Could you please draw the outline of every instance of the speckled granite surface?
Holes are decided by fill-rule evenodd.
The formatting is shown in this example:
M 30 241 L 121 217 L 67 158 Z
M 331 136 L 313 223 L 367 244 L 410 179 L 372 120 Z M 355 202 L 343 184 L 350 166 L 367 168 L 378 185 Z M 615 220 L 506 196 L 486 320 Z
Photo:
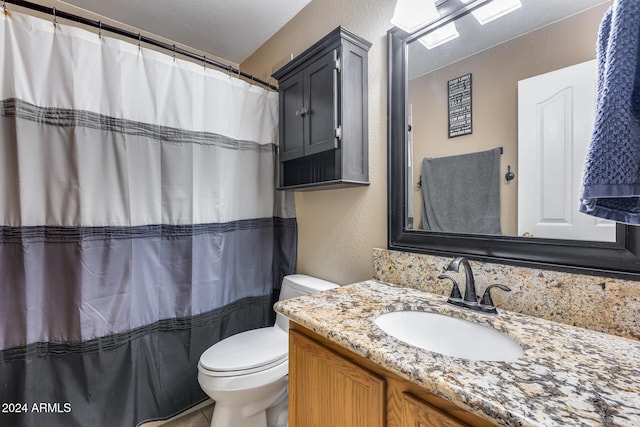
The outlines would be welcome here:
M 575 274 L 546 270 L 471 261 L 479 293 L 489 284 L 502 283 L 513 289 L 511 293 L 494 292 L 494 301 L 497 307 L 516 312 L 607 333 L 640 340 L 640 282 L 604 277 Z M 374 274 L 373 278 L 384 282 L 410 287 L 448 296 L 451 289 L 451 282 L 436 279 L 453 258 L 442 257 L 381 249 L 373 249 Z M 464 280 L 463 276 L 459 281 L 462 287 Z
M 409 288 L 393 286 L 372 280 L 320 293 L 278 302 L 274 308 L 292 320 L 424 388 L 481 417 L 503 426 L 640 426 L 640 342 L 502 310 L 498 315 L 482 314 L 447 304 L 445 297 Z M 410 346 L 384 333 L 373 321 L 380 313 L 400 310 L 419 310 L 451 315 L 495 328 L 509 335 L 524 348 L 525 354 L 512 362 L 482 362 L 451 357 Z

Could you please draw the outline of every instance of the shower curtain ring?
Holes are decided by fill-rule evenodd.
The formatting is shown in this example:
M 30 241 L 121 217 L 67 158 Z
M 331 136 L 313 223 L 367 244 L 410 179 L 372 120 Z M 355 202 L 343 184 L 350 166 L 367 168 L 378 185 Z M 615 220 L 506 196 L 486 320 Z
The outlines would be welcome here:
M 175 62 L 176 56 L 176 46 L 174 43 L 173 48 L 173 59 Z
M 206 55 L 203 55 L 203 68 L 206 72 Z
M 141 33 L 139 33 L 138 36 L 138 49 L 141 50 Z
M 226 65 L 226 69 L 228 76 L 230 80 L 234 78 L 235 69 L 231 66 L 230 65 Z
M 54 6 L 52 10 L 53 16 L 53 23 L 54 27 L 57 27 L 58 24 L 57 19 L 56 13 L 56 9 Z

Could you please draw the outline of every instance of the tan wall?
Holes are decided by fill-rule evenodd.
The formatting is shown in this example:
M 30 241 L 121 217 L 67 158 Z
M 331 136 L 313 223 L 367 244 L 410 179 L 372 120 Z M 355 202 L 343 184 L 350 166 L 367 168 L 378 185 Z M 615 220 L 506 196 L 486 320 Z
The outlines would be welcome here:
M 413 183 L 418 183 L 422 159 L 426 157 L 437 157 L 485 150 L 502 146 L 505 152 L 501 157 L 501 217 L 503 234 L 517 235 L 517 190 L 518 186 L 517 149 L 518 140 L 517 85 L 520 80 L 579 63 L 595 58 L 597 33 L 600 22 L 609 4 L 604 4 L 536 31 L 532 32 L 411 81 L 408 89 L 410 102 L 413 106 L 414 169 Z M 472 74 L 473 134 L 448 139 L 447 96 L 447 81 L 468 73 Z M 414 208 L 416 229 L 420 223 L 422 197 L 414 184 Z M 509 164 L 516 176 L 515 180 L 508 182 L 502 178 Z
M 313 0 L 280 31 L 239 66 L 242 70 L 262 78 L 283 65 L 283 60 L 299 54 L 312 44 L 335 28 L 341 25 L 372 43 L 369 53 L 369 176 L 371 185 L 366 187 L 308 192 L 299 192 L 295 195 L 299 230 L 298 258 L 297 271 L 327 279 L 342 284 L 352 283 L 372 277 L 372 248 L 377 247 L 386 247 L 387 217 L 386 194 L 387 185 L 386 150 L 386 90 L 387 62 L 386 32 L 391 26 L 389 22 L 395 6 L 395 0 Z

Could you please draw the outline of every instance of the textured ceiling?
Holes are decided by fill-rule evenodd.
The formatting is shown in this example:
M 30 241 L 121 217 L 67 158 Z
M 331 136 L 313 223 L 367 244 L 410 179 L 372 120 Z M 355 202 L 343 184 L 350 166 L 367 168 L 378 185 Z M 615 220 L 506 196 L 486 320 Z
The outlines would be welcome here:
M 257 0 L 119 0 L 66 0 L 60 3 L 66 3 L 123 23 L 128 25 L 232 62 L 238 64 L 242 62 L 300 11 L 311 0 L 279 0 L 275 1 Z

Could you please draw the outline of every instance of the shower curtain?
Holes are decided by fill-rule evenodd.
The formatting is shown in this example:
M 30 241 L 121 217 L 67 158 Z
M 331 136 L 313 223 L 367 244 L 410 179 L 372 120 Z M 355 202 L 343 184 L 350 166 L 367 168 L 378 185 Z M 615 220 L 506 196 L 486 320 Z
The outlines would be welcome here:
M 12 12 L 0 17 L 0 334 L 0 426 L 131 427 L 144 420 L 169 417 L 205 399 L 197 381 L 197 361 L 204 350 L 221 339 L 238 332 L 268 325 L 274 318 L 272 307 L 283 276 L 294 271 L 297 232 L 292 195 L 275 191 L 278 94 L 248 84 L 226 74 L 95 33 Z

